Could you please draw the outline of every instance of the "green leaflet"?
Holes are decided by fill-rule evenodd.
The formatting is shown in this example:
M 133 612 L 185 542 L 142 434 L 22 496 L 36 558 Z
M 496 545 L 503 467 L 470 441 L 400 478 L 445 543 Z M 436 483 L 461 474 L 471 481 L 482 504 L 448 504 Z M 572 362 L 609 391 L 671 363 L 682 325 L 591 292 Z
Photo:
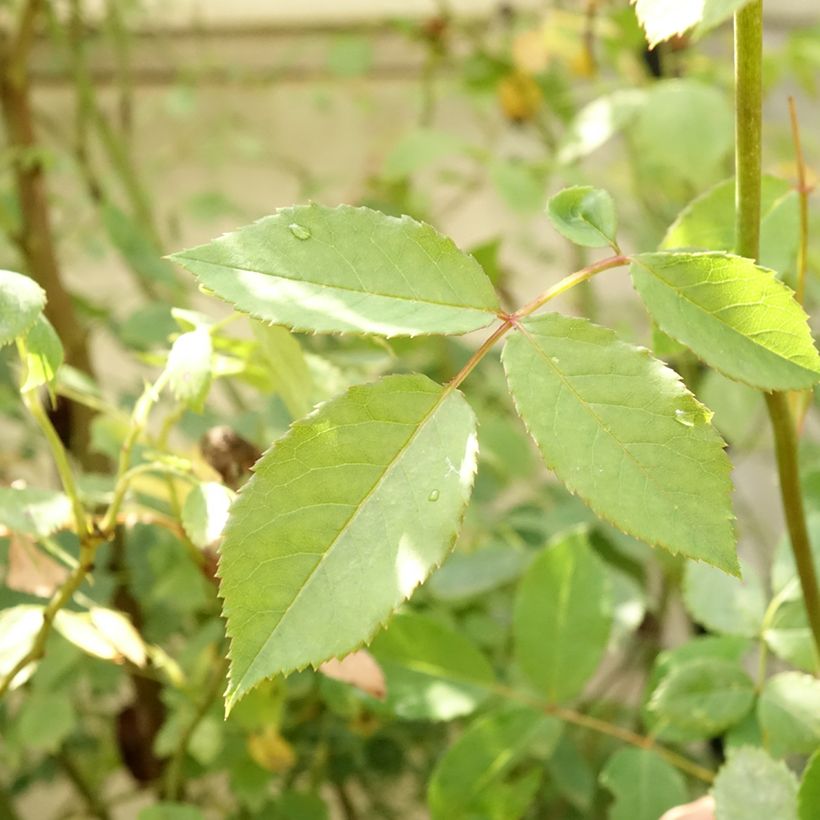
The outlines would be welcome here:
M 765 390 L 802 389 L 812 387 L 820 378 L 820 358 L 814 346 L 805 313 L 788 288 L 776 279 L 773 273 L 756 265 L 752 260 L 723 253 L 656 253 L 634 256 L 631 268 L 633 283 L 651 315 L 665 333 L 685 344 L 707 363 L 731 377 Z
M 33 279 L 18 273 L 0 269 L 0 347 L 10 343 L 16 338 L 25 334 L 34 323 L 38 315 L 45 306 L 46 298 L 45 292 Z
M 71 504 L 67 496 L 63 493 L 47 489 L 31 488 L 0 487 L 0 524 L 15 532 L 36 537 L 47 536 L 69 524 L 72 517 Z
M 775 755 L 779 757 L 791 754 L 809 754 L 820 748 L 820 682 L 817 678 L 797 672 L 786 672 L 774 676 L 766 682 L 758 703 L 757 712 L 766 747 Z
M 64 692 L 54 692 L 36 692 L 27 699 L 15 718 L 14 729 L 20 738 L 24 738 L 26 748 L 34 751 L 55 753 L 78 725 L 78 715 L 71 702 Z
M 578 494 L 595 512 L 629 534 L 683 555 L 704 560 L 730 573 L 738 573 L 730 500 L 730 466 L 720 438 L 709 423 L 709 413 L 684 387 L 677 374 L 649 355 L 648 351 L 621 342 L 612 331 L 579 319 L 552 314 L 524 321 L 508 340 L 502 358 L 516 406 L 549 466 L 571 491 Z
M 443 158 L 466 152 L 469 146 L 453 134 L 445 131 L 439 131 L 426 128 L 417 128 L 406 133 L 393 148 L 385 161 L 382 171 L 383 176 L 390 180 L 397 180 L 410 176 L 420 170 L 437 162 Z
M 311 205 L 280 209 L 277 213 L 209 243 L 171 256 L 197 276 L 201 284 L 241 310 L 261 319 L 303 331 L 372 333 L 387 336 L 414 335 L 430 333 L 460 334 L 487 326 L 495 319 L 499 306 L 494 290 L 478 263 L 431 227 L 407 217 L 395 218 L 370 209 L 345 206 L 334 208 Z
M 471 812 L 484 793 L 498 783 L 537 746 L 551 750 L 557 743 L 561 733 L 561 724 L 554 718 L 522 707 L 511 707 L 489 714 L 472 723 L 464 733 L 445 753 L 434 770 L 428 785 L 428 803 L 433 820 L 463 820 L 476 816 Z
M 599 780 L 614 796 L 614 803 L 608 816 L 612 820 L 657 820 L 666 810 L 686 802 L 687 794 L 685 783 L 681 775 L 660 757 L 650 750 L 631 748 L 621 748 L 610 757 L 600 775 Z
M 652 735 L 663 742 L 684 743 L 702 739 L 703 734 L 699 727 L 671 725 L 666 720 L 651 709 L 652 698 L 659 685 L 675 671 L 694 661 L 715 660 L 729 662 L 736 666 L 741 664 L 751 645 L 749 640 L 737 637 L 704 635 L 696 637 L 674 649 L 662 651 L 656 658 L 644 695 L 644 704 L 642 710 L 642 719 Z
M 760 579 L 751 568 L 744 567 L 743 580 L 731 577 L 703 564 L 689 563 L 684 570 L 683 595 L 686 607 L 693 619 L 713 632 L 754 638 L 759 635 L 766 607 L 766 599 Z
M 754 683 L 740 667 L 732 662 L 716 659 L 703 659 L 690 661 L 672 669 L 662 681 L 653 694 L 649 707 L 662 721 L 674 727 L 695 732 L 705 737 L 715 736 L 741 720 L 750 710 L 755 699 Z
M 607 645 L 611 623 L 610 591 L 605 568 L 592 550 L 585 531 L 573 531 L 545 549 L 528 570 L 521 582 L 515 604 L 513 625 L 516 657 L 522 670 L 533 684 L 552 702 L 562 702 L 578 695 L 599 664 Z
M 820 662 L 808 621 L 804 603 L 801 597 L 799 600 L 786 601 L 779 606 L 763 633 L 763 637 L 770 650 L 777 656 L 798 669 L 820 675 Z
M 761 748 L 743 747 L 730 753 L 728 761 L 718 772 L 713 789 L 716 807 L 716 820 L 750 820 L 755 817 L 767 820 L 797 820 L 797 783 L 795 777 L 785 764 L 774 760 Z
M 798 792 L 797 800 L 799 820 L 815 820 L 817 808 L 820 804 L 820 750 L 811 757 L 804 770 Z
M 453 542 L 472 487 L 477 451 L 474 415 L 459 392 L 445 389 L 421 375 L 389 376 L 374 384 L 354 387 L 298 423 L 257 462 L 254 475 L 235 502 L 224 537 L 220 561 L 221 592 L 231 645 L 231 666 L 226 704 L 228 708 L 265 677 L 287 673 L 345 654 L 370 638 L 377 628 L 447 554 Z
M 686 249 L 733 252 L 735 248 L 735 180 L 731 178 L 719 183 L 686 206 L 668 229 L 660 246 L 661 250 Z M 794 261 L 799 237 L 799 217 L 797 193 L 788 181 L 768 175 L 762 177 L 761 206 L 760 265 L 782 273 L 790 269 Z
M 258 344 L 264 368 L 273 377 L 275 388 L 292 418 L 297 419 L 308 413 L 313 405 L 313 379 L 301 347 L 296 338 L 283 327 L 269 326 L 258 323 L 253 323 L 252 329 Z
M 555 228 L 564 236 L 574 243 L 583 246 L 597 248 L 615 244 L 617 229 L 617 216 L 614 203 L 611 196 L 607 191 L 587 186 L 575 186 L 561 191 L 548 200 L 547 213 Z
M 387 687 L 387 704 L 399 717 L 412 720 L 448 720 L 471 713 L 489 695 L 495 682 L 494 670 L 482 653 L 464 636 L 430 617 L 416 614 L 398 614 L 391 622 L 388 628 L 377 636 L 371 647 L 371 652 L 385 673 Z
M 0 610 L 0 678 L 5 678 L 29 651 L 43 623 L 43 615 L 44 607 L 36 605 L 22 604 L 17 606 Z M 25 682 L 32 674 L 36 665 L 32 662 L 16 675 L 10 688 L 15 688 Z
M 24 346 L 25 380 L 20 389 L 24 391 L 35 389 L 45 384 L 52 385 L 58 371 L 64 360 L 64 353 L 61 341 L 53 327 L 43 314 L 39 314 L 26 337 Z

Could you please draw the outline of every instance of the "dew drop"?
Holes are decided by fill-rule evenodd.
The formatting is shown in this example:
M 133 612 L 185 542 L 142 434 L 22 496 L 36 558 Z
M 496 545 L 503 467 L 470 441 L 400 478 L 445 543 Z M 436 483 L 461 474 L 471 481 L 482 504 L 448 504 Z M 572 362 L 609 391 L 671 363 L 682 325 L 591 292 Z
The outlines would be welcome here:
M 680 409 L 675 409 L 675 420 L 679 423 L 687 427 L 695 427 L 695 415 L 693 412 Z
M 559 358 L 554 356 L 551 358 L 552 363 L 557 364 L 561 363 L 560 362 Z
M 297 223 L 291 223 L 288 227 L 293 236 L 300 240 L 306 240 L 311 238 L 311 231 L 307 228 Z
M 430 493 L 428 497 L 428 501 L 432 502 L 436 502 L 440 497 L 440 493 L 438 489 L 433 489 Z

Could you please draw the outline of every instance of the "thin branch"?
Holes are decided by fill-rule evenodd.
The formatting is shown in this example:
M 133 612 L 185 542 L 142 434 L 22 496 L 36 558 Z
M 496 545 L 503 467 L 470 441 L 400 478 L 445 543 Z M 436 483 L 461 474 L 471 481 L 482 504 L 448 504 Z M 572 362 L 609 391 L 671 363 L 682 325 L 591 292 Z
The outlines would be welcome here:
M 798 302 L 803 305 L 805 297 L 805 285 L 808 257 L 809 221 L 809 196 L 812 189 L 807 183 L 805 161 L 801 143 L 800 132 L 795 99 L 790 96 L 788 100 L 797 171 L 798 184 L 797 189 L 799 200 L 800 233 L 798 250 L 796 278 L 796 293 Z
M 793 418 L 786 393 L 777 392 L 765 395 L 774 435 L 782 501 L 792 550 L 802 590 L 809 624 L 817 651 L 820 657 L 820 593 L 806 521 L 799 471 L 797 437 Z
M 183 784 L 182 771 L 189 744 L 194 733 L 223 689 L 228 666 L 228 662 L 225 658 L 215 669 L 210 683 L 200 702 L 192 719 L 182 733 L 167 769 L 163 793 L 168 800 L 175 800 L 181 798 Z
M 95 790 L 94 786 L 88 782 L 85 775 L 63 747 L 56 755 L 58 763 L 85 803 L 90 813 L 101 820 L 109 820 L 111 815 Z
M 81 543 L 79 563 L 60 588 L 56 591 L 43 611 L 43 622 L 28 651 L 0 681 L 0 699 L 4 696 L 17 676 L 31 664 L 37 661 L 43 656 L 46 642 L 50 634 L 56 615 L 71 599 L 93 568 L 94 557 L 101 540 L 93 535 L 88 535 Z

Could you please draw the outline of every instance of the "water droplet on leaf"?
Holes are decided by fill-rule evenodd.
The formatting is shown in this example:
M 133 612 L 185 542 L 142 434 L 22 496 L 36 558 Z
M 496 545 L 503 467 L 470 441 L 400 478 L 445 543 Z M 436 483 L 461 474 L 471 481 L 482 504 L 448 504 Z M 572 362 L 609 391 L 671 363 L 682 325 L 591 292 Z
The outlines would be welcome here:
M 694 427 L 695 425 L 696 416 L 694 412 L 680 409 L 675 409 L 675 420 L 682 425 L 689 427 Z
M 300 240 L 306 240 L 312 237 L 311 231 L 307 228 L 297 223 L 291 223 L 288 227 L 293 236 Z
M 428 496 L 428 500 L 431 502 L 435 502 L 439 499 L 440 493 L 438 489 L 433 489 Z

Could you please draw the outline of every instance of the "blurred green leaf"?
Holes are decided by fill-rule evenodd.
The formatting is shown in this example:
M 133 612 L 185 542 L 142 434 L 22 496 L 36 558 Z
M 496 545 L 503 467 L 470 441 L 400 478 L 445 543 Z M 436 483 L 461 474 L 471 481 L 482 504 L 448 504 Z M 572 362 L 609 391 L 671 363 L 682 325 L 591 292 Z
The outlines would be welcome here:
M 502 199 L 515 211 L 523 213 L 533 213 L 542 209 L 546 196 L 544 176 L 522 160 L 499 160 L 492 162 L 489 171 L 491 180 Z
M 143 809 L 139 812 L 138 820 L 205 820 L 205 816 L 201 810 L 194 806 L 180 803 L 166 802 L 162 802 Z
M 428 804 L 433 820 L 467 820 L 486 791 L 490 789 L 526 758 L 536 746 L 554 748 L 561 733 L 561 724 L 554 718 L 524 708 L 509 708 L 485 716 L 473 722 L 456 742 L 447 750 L 434 769 L 428 785 Z
M 769 649 L 778 657 L 800 670 L 817 674 L 820 670 L 820 660 L 809 624 L 804 604 L 801 598 L 797 600 L 787 601 L 779 606 L 764 631 L 763 636 Z
M 437 599 L 448 602 L 462 602 L 485 594 L 489 591 L 508 584 L 519 577 L 529 561 L 529 556 L 521 550 L 501 544 L 494 544 L 470 553 L 454 552 L 430 579 L 425 588 Z
M 735 189 L 734 178 L 719 183 L 687 205 L 668 229 L 659 247 L 663 250 L 685 249 L 735 252 Z M 797 193 L 788 181 L 765 174 L 762 179 L 761 206 L 760 264 L 781 274 L 788 272 L 794 263 L 799 237 L 799 217 Z
M 101 212 L 103 224 L 111 242 L 124 258 L 135 273 L 147 282 L 153 282 L 172 287 L 177 284 L 173 267 L 165 261 L 145 230 L 135 221 L 117 206 L 110 203 L 104 203 Z
M 712 792 L 715 799 L 716 815 L 719 820 L 749 820 L 753 818 L 765 818 L 769 820 L 797 820 L 797 780 L 784 763 L 775 761 L 764 750 L 748 747 L 734 750 L 717 775 Z
M 758 702 L 757 711 L 766 747 L 775 757 L 783 757 L 790 754 L 810 754 L 820 747 L 820 681 L 814 677 L 796 672 L 784 672 L 767 680 Z
M 0 678 L 8 675 L 30 650 L 43 622 L 43 606 L 24 604 L 0 610 Z M 12 682 L 12 689 L 23 684 L 34 670 L 34 663 L 20 671 Z
M 20 389 L 24 391 L 35 389 L 46 384 L 51 385 L 54 381 L 57 372 L 64 360 L 64 353 L 62 344 L 54 328 L 44 315 L 40 313 L 26 336 L 25 341 L 25 379 Z
M 5 270 L 0 270 L 0 347 L 12 342 L 18 337 L 25 335 L 32 326 L 47 302 L 45 291 L 32 279 L 21 274 Z
M 451 133 L 425 128 L 417 128 L 404 134 L 386 158 L 382 172 L 387 179 L 397 179 L 411 175 L 447 157 L 464 152 L 467 146 L 463 141 Z
M 820 806 L 820 750 L 810 758 L 804 770 L 797 795 L 798 811 L 798 820 L 815 820 L 818 806 Z
M 742 669 L 734 663 L 717 659 L 698 659 L 672 668 L 659 684 L 652 697 L 649 707 L 661 720 L 673 726 L 696 732 L 706 737 L 715 736 L 741 720 L 751 709 L 755 699 L 754 683 Z
M 300 345 L 296 338 L 285 327 L 269 326 L 254 322 L 252 326 L 253 332 L 259 346 L 263 365 L 273 380 L 275 387 L 292 418 L 297 419 L 307 414 L 311 409 L 313 402 L 313 379 Z
M 576 114 L 560 144 L 557 156 L 558 162 L 562 164 L 570 164 L 589 155 L 602 146 L 636 118 L 649 96 L 644 89 L 622 89 L 598 98 L 585 106 Z
M 36 537 L 46 536 L 70 524 L 72 515 L 69 499 L 64 493 L 36 488 L 0 487 L 0 524 L 16 532 Z
M 379 634 L 371 645 L 371 652 L 382 668 L 387 682 L 387 705 L 401 718 L 411 720 L 448 720 L 471 713 L 488 697 L 495 682 L 494 670 L 481 652 L 465 637 L 428 616 L 412 614 L 399 614 L 393 618 L 387 629 Z
M 600 781 L 614 796 L 614 803 L 608 815 L 611 820 L 657 820 L 666 810 L 686 802 L 688 798 L 685 783 L 680 773 L 651 750 L 628 748 L 623 748 L 614 753 L 608 760 L 599 777 Z
M 636 117 L 629 124 L 628 132 L 635 162 L 642 172 L 646 185 L 659 185 L 667 192 L 676 182 L 686 185 L 688 191 L 700 189 L 725 175 L 725 163 L 731 153 L 733 142 L 733 122 L 731 102 L 718 87 L 693 79 L 667 79 L 652 84 Z M 675 0 L 670 0 L 671 5 L 697 5 L 697 3 L 678 4 Z M 697 130 L 690 127 L 693 122 L 698 122 Z M 709 134 L 709 139 L 703 139 L 702 134 Z
M 63 692 L 38 692 L 30 695 L 26 700 L 16 719 L 15 731 L 25 747 L 31 750 L 55 753 L 77 725 L 77 712 L 68 697 Z
M 687 563 L 683 585 L 683 597 L 688 611 L 696 622 L 716 633 L 749 637 L 755 637 L 759 634 L 767 602 L 760 578 L 748 567 L 743 568 L 744 580 L 732 577 L 712 567 L 698 563 Z
M 551 543 L 531 565 L 521 582 L 516 599 L 514 613 L 515 654 L 519 665 L 530 681 L 552 702 L 560 702 L 577 696 L 596 669 L 606 648 L 611 624 L 611 601 L 605 568 L 592 550 L 585 532 L 575 531 Z

